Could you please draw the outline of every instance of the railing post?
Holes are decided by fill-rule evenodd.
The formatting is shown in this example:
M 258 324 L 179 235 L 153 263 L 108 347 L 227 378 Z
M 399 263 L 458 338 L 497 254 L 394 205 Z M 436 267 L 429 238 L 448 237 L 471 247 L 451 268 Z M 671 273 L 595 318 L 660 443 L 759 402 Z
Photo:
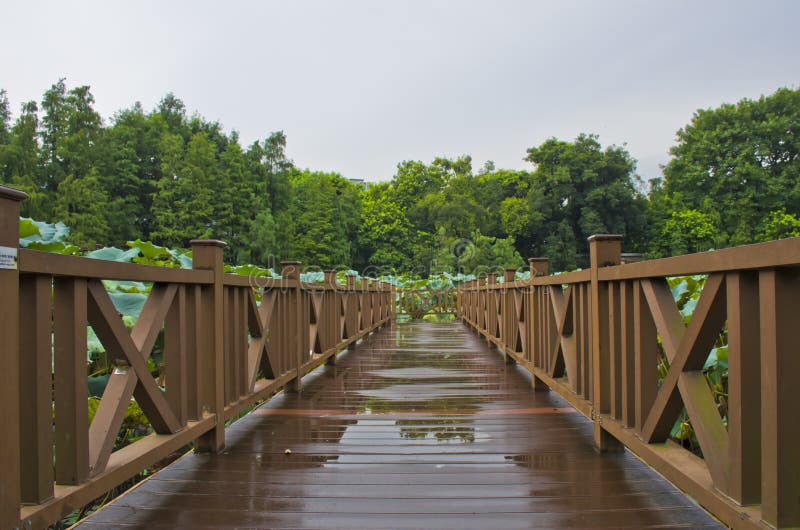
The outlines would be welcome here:
M 201 292 L 200 314 L 201 322 L 197 323 L 196 328 L 199 336 L 197 341 L 199 368 L 198 372 L 199 398 L 201 408 L 216 415 L 216 426 L 197 440 L 196 452 L 219 452 L 225 447 L 225 430 L 224 409 L 225 405 L 224 340 L 223 331 L 224 325 L 223 302 L 223 250 L 226 244 L 218 240 L 192 240 L 193 269 L 213 271 L 213 283 L 202 287 Z
M 302 343 L 303 345 L 302 334 L 307 332 L 303 329 L 302 294 L 300 286 L 300 261 L 281 261 L 282 268 L 281 275 L 284 282 L 284 287 L 291 295 L 286 309 L 288 314 L 287 319 L 288 324 L 287 345 L 289 349 L 289 358 L 293 359 L 296 375 L 287 385 L 288 391 L 297 392 L 302 391 L 302 368 L 303 360 Z
M 20 456 L 19 365 L 20 361 L 19 326 L 19 278 L 18 257 L 19 235 L 19 203 L 28 196 L 24 193 L 11 188 L 0 186 L 0 289 L 3 299 L 0 309 L 0 358 L 3 368 L 0 372 L 0 402 L 2 406 L 4 426 L 0 434 L 0 465 L 3 471 L 0 475 L 0 528 L 17 528 L 20 523 Z
M 598 234 L 589 237 L 590 253 L 590 277 L 591 281 L 590 302 L 591 348 L 593 374 L 591 374 L 593 395 L 591 395 L 594 426 L 594 438 L 595 448 L 600 452 L 615 452 L 623 450 L 624 446 L 606 431 L 602 428 L 602 414 L 610 413 L 611 393 L 611 361 L 609 320 L 609 297 L 608 284 L 599 282 L 599 268 L 619 264 L 621 256 L 622 235 L 608 234 Z
M 530 352 L 530 359 L 532 364 L 531 373 L 531 382 L 533 390 L 542 389 L 547 389 L 547 387 L 537 380 L 535 373 L 535 367 L 543 368 L 536 361 L 540 361 L 539 356 L 540 344 L 542 339 L 541 335 L 546 328 L 547 322 L 538 322 L 543 319 L 536 295 L 537 288 L 533 285 L 533 279 L 542 276 L 547 276 L 549 272 L 549 259 L 542 257 L 534 257 L 528 259 L 530 272 L 529 289 L 529 311 L 528 334 L 527 346 Z

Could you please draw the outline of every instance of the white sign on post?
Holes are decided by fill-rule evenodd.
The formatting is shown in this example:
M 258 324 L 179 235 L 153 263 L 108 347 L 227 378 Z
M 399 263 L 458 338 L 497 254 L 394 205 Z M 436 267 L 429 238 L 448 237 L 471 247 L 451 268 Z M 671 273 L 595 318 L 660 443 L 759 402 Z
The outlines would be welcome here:
M 18 253 L 18 248 L 0 246 L 0 269 L 15 270 L 19 267 L 17 265 Z

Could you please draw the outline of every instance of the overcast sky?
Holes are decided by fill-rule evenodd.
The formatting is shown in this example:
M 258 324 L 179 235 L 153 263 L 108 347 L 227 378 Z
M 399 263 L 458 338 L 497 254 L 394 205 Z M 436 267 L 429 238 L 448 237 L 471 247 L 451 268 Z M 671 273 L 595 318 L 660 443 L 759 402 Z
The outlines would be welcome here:
M 4 1 L 0 14 L 0 88 L 6 88 L 16 114 L 22 100 L 37 99 L 60 77 L 66 77 L 68 86 L 91 85 L 97 108 L 108 122 L 116 111 L 138 100 L 149 110 L 170 90 L 185 102 L 187 108 L 240 133 L 245 145 L 281 129 L 288 135 L 288 154 L 300 167 L 339 172 L 350 178 L 388 180 L 401 160 L 414 159 L 430 162 L 436 156 L 472 155 L 476 172 L 487 159 L 504 168 L 526 168 L 525 150 L 553 136 L 571 140 L 581 132 L 599 133 L 602 145 L 626 143 L 644 180 L 658 176 L 679 128 L 687 123 L 696 109 L 770 93 L 782 85 L 797 88 L 800 81 L 800 1 L 526 1 L 239 1 Z

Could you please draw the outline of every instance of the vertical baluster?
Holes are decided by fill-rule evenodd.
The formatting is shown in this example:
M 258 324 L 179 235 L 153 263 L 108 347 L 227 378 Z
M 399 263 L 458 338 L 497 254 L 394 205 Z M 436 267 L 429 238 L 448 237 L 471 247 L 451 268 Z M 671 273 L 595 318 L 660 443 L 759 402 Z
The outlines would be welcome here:
M 658 351 L 657 332 L 653 318 L 641 287 L 640 281 L 636 280 L 633 284 L 634 339 L 635 415 L 635 424 L 637 431 L 641 433 L 645 420 L 652 407 L 657 391 L 657 371 Z
M 797 395 L 796 386 L 797 375 L 800 371 L 800 357 L 797 344 L 797 333 L 800 328 L 800 271 L 796 269 L 770 269 L 759 272 L 761 379 L 761 414 L 762 518 L 769 524 L 778 528 L 800 527 L 800 452 L 797 447 L 800 436 L 800 400 Z
M 239 340 L 239 344 L 240 360 L 238 376 L 239 382 L 239 396 L 245 396 L 251 393 L 252 389 L 250 385 L 249 364 L 249 325 L 248 321 L 249 315 L 249 305 L 250 287 L 238 287 L 240 310 L 239 308 L 240 320 L 240 324 L 238 336 Z
M 87 289 L 86 279 L 58 278 L 55 280 L 54 297 L 54 359 L 56 466 L 56 483 L 66 485 L 77 485 L 85 481 L 89 476 L 88 421 L 87 400 L 88 396 L 87 379 Z
M 53 496 L 53 458 L 51 364 L 52 353 L 51 344 L 51 303 L 52 277 L 40 275 L 34 276 L 22 275 L 20 279 L 20 344 L 25 345 L 25 355 L 20 358 L 19 380 L 20 384 L 20 418 L 24 419 L 20 424 L 20 451 L 21 467 L 24 471 L 21 477 L 21 498 L 23 503 L 39 504 Z
M 620 317 L 620 382 L 622 387 L 621 402 L 621 417 L 623 424 L 627 427 L 633 427 L 636 422 L 636 391 L 635 381 L 636 367 L 635 333 L 633 282 L 625 281 L 619 283 Z
M 233 401 L 234 371 L 234 353 L 235 341 L 233 340 L 234 320 L 235 316 L 232 310 L 232 297 L 233 287 L 223 287 L 223 333 L 224 351 L 223 355 L 224 361 L 224 401 L 226 405 Z
M 190 285 L 185 288 L 186 302 L 186 325 L 185 342 L 186 370 L 185 385 L 187 396 L 187 420 L 199 420 L 202 416 L 202 409 L 199 391 L 201 379 L 200 371 L 202 358 L 198 355 L 200 327 L 202 322 L 201 302 L 202 298 L 200 285 Z
M 187 390 L 187 374 L 188 368 L 186 343 L 187 329 L 186 306 L 186 286 L 180 286 L 166 316 L 164 332 L 164 355 L 166 391 L 165 396 L 180 424 L 185 425 L 188 417 Z
M 621 358 L 621 286 L 619 282 L 608 282 L 608 342 L 609 346 L 608 350 L 609 360 L 608 368 L 609 404 L 609 411 L 612 417 L 618 420 L 621 416 L 622 408 L 621 404 L 623 388 Z
M 761 459 L 757 457 L 761 452 L 761 391 L 760 386 L 761 360 L 758 354 L 759 348 L 758 280 L 756 273 L 734 272 L 726 275 L 728 331 L 728 423 L 730 478 L 728 495 L 741 504 L 753 504 L 759 502 L 761 495 Z

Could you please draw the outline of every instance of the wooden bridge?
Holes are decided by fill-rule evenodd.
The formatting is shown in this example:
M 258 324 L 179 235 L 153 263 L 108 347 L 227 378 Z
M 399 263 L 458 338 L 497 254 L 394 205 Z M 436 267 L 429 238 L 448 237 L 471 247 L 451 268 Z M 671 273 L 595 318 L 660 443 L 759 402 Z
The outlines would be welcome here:
M 792 387 L 800 366 L 796 329 L 800 329 L 800 238 L 620 266 L 620 236 L 593 236 L 589 270 L 547 276 L 547 260 L 531 260 L 531 280 L 517 282 L 509 269 L 501 282 L 494 273 L 458 288 L 454 306 L 462 322 L 394 324 L 398 295 L 390 285 L 368 280 L 338 285 L 331 270 L 320 285 L 300 282 L 298 262 L 284 262 L 281 279 L 250 278 L 223 273 L 221 241 L 193 241 L 194 270 L 177 270 L 49 254 L 17 248 L 18 192 L 0 187 L 0 356 L 0 399 L 5 424 L 0 437 L 0 528 L 43 528 L 193 442 L 194 450 L 86 520 L 82 527 L 315 527 L 349 528 L 492 527 L 587 528 L 712 527 L 722 523 L 735 528 L 800 528 L 800 400 Z M 90 324 L 115 366 L 91 424 L 87 416 L 86 343 Z M 125 328 L 101 280 L 129 280 L 152 283 L 152 290 L 132 331 Z M 708 278 L 690 320 L 679 312 L 666 278 L 695 274 Z M 156 432 L 115 451 L 117 433 L 133 396 Z M 710 351 L 723 336 L 728 346 L 727 388 L 710 388 L 702 369 Z M 668 438 L 682 412 L 690 419 L 700 450 L 691 453 Z M 146 363 L 163 335 L 164 372 L 156 381 Z M 281 390 L 287 390 L 237 421 L 231 421 Z

